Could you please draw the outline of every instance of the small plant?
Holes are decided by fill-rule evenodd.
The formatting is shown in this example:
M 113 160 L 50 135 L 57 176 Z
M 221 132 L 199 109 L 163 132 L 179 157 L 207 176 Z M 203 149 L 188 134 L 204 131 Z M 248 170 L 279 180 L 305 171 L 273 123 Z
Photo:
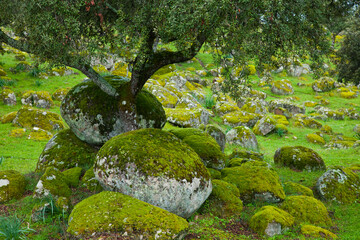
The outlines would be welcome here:
M 33 77 L 37 77 L 41 74 L 40 73 L 44 72 L 44 71 L 36 67 L 35 67 L 31 69 L 28 74 L 29 74 L 29 76 Z
M 18 218 L 16 215 L 6 217 L 0 216 L 0 237 L 2 237 L 6 240 L 11 240 L 26 239 L 26 234 L 31 232 L 35 232 L 33 229 L 22 227 L 23 220 Z
M 204 107 L 208 109 L 212 109 L 216 104 L 215 100 L 212 95 L 213 94 L 207 94 L 205 97 L 205 105 Z
M 43 81 L 42 81 L 38 79 L 37 78 L 34 82 L 34 83 L 36 87 L 41 87 L 39 86 L 43 85 Z
M 56 201 L 52 195 L 50 193 L 50 195 L 43 199 L 42 202 L 46 202 L 45 203 L 42 208 L 39 209 L 41 218 L 42 216 L 43 222 L 45 222 L 46 216 L 49 215 L 53 217 L 54 216 L 56 216 L 62 214 L 64 220 L 65 216 L 65 212 L 64 209 L 61 209 L 57 206 Z
M 9 86 L 14 86 L 16 85 L 16 81 L 11 79 L 11 80 L 0 79 L 0 87 Z
M 286 132 L 284 129 L 279 128 L 276 130 L 276 134 L 280 137 L 283 137 Z
M 0 156 L 0 166 L 2 164 L 5 159 L 4 156 Z

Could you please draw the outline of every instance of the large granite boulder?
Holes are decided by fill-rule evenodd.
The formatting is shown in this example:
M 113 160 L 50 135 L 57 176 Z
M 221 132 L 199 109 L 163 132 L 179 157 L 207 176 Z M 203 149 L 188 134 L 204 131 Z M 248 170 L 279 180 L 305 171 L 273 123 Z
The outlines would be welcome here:
M 54 104 L 50 95 L 49 92 L 45 91 L 35 91 L 29 90 L 24 93 L 21 98 L 21 102 L 23 105 L 34 106 L 41 108 L 49 108 L 53 106 L 54 106 Z
M 188 128 L 190 127 L 195 128 L 199 127 L 202 124 L 206 125 L 209 121 L 210 114 L 207 109 L 201 108 L 188 109 L 186 108 L 165 108 L 166 118 L 167 116 L 167 121 L 177 126 Z
M 255 125 L 253 128 L 254 133 L 257 135 L 265 136 L 275 130 L 277 123 L 277 122 L 273 117 L 269 116 L 265 116 L 259 120 Z
M 325 170 L 326 168 L 325 164 L 323 160 L 319 154 L 312 149 L 301 146 L 285 146 L 276 150 L 274 157 L 274 162 L 279 165 L 302 171 L 310 171 Z
M 165 113 L 159 101 L 150 92 L 143 90 L 138 94 L 135 100 L 136 110 L 135 114 L 129 107 L 131 100 L 125 98 L 127 93 L 123 90 L 128 83 L 128 79 L 124 78 L 118 78 L 110 77 L 105 79 L 116 88 L 120 96 L 116 97 L 110 96 L 104 92 L 96 85 L 91 81 L 87 80 L 77 85 L 70 90 L 61 104 L 61 115 L 74 133 L 79 139 L 93 145 L 101 145 L 111 138 L 129 130 L 129 126 L 127 126 L 126 117 L 127 114 L 134 114 L 138 124 L 141 128 L 162 128 L 166 121 Z
M 240 126 L 234 128 L 228 132 L 227 131 L 226 137 L 227 141 L 232 144 L 240 145 L 245 148 L 247 149 L 254 150 L 258 149 L 258 142 L 256 137 L 254 133 L 248 127 Z
M 186 220 L 160 208 L 151 205 L 147 203 L 126 195 L 116 192 L 105 191 L 85 199 L 76 205 L 72 211 L 69 217 L 67 232 L 79 239 L 98 237 L 104 234 L 114 234 L 114 236 L 131 236 L 131 239 L 182 239 L 186 233 L 186 229 L 188 228 L 188 224 Z
M 183 217 L 188 218 L 197 210 L 210 194 L 212 189 L 210 174 L 194 150 L 171 133 L 155 129 L 143 129 L 125 133 L 115 137 L 108 141 L 98 152 L 94 168 L 95 175 L 104 189 L 123 193 L 164 209 Z

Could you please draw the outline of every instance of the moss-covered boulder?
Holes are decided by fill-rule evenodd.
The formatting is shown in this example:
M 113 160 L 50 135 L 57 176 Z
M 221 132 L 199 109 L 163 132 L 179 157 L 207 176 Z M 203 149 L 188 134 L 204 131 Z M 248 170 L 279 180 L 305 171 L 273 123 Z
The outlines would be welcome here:
M 326 208 L 322 202 L 312 197 L 306 196 L 290 196 L 285 199 L 286 200 L 282 203 L 281 208 L 286 211 L 294 217 L 295 217 L 295 222 L 299 224 L 300 223 L 308 223 L 313 224 L 319 226 L 331 226 L 332 222 L 329 216 L 328 212 Z
M 82 168 L 78 167 L 74 167 L 66 170 L 62 172 L 65 178 L 66 183 L 71 187 L 77 187 L 79 183 L 80 179 L 80 176 L 82 172 Z
M 247 149 L 254 150 L 258 149 L 258 142 L 256 137 L 252 130 L 247 127 L 243 126 L 239 126 L 234 128 L 228 132 L 227 131 L 226 137 L 227 141 L 231 144 L 241 145 L 243 147 Z
M 60 115 L 52 112 L 26 107 L 22 107 L 17 113 L 17 114 L 13 122 L 14 125 L 26 128 L 30 128 L 37 127 L 48 131 L 55 130 L 60 130 L 64 128 L 64 124 L 61 119 Z
M 35 188 L 33 196 L 37 198 L 41 198 L 49 196 L 51 194 L 54 198 L 63 197 L 67 197 L 67 198 L 71 195 L 71 191 L 67 183 L 64 175 L 58 170 L 52 167 L 48 167 L 43 175 L 40 179 Z
M 269 113 L 267 103 L 266 101 L 258 99 L 259 98 L 248 98 L 244 103 L 242 106 L 240 110 L 243 111 L 257 114 L 264 115 Z
M 345 114 L 344 112 L 337 110 L 330 109 L 325 107 L 318 107 L 320 108 L 316 108 L 317 113 L 327 116 L 329 118 L 336 120 L 344 120 Z
M 50 140 L 53 136 L 53 134 L 52 133 L 45 130 L 41 129 L 37 127 L 33 127 L 31 131 L 29 135 L 28 134 L 28 139 L 38 141 Z
M 322 199 L 326 200 L 333 201 L 345 204 L 353 203 L 360 199 L 360 180 L 359 176 L 350 170 L 342 167 L 335 167 L 330 169 L 321 176 L 317 181 L 316 186 L 316 190 L 319 194 Z
M 9 123 L 10 123 L 15 119 L 17 112 L 15 111 L 16 112 L 11 112 L 2 116 L 0 119 L 2 124 Z
M 206 125 L 207 124 L 209 120 L 210 114 L 206 109 L 200 108 L 189 109 L 185 108 L 165 108 L 166 118 L 167 116 L 167 121 L 177 126 L 188 128 L 194 127 L 198 127 L 202 124 Z
M 162 105 L 165 108 L 175 108 L 175 107 L 179 100 L 179 96 L 175 93 L 170 90 L 169 89 L 159 85 L 149 84 L 147 86 L 146 84 L 146 89 L 153 94 Z
M 335 239 L 339 238 L 333 233 L 327 230 L 316 226 L 310 225 L 302 225 L 301 228 L 301 233 L 306 236 L 304 237 L 310 238 L 308 237 L 315 238 L 334 239 Z
M 353 129 L 354 133 L 359 136 L 360 136 L 360 124 L 356 124 Z
M 26 129 L 24 128 L 21 128 L 17 129 L 12 129 L 9 134 L 10 137 L 14 137 L 19 138 L 25 136 L 26 132 Z
M 0 203 L 4 203 L 14 199 L 17 199 L 21 197 L 25 191 L 26 181 L 24 176 L 18 172 L 14 170 L 6 170 L 4 171 L 0 171 Z
M 323 137 L 315 133 L 311 133 L 306 135 L 306 140 L 311 143 L 322 145 L 326 145 L 324 144 L 326 143 Z
M 327 77 L 323 77 L 313 83 L 312 85 L 312 89 L 316 92 L 327 92 L 332 90 L 335 89 L 335 85 L 336 81 L 334 79 Z
M 216 125 L 208 124 L 206 127 L 205 131 L 216 140 L 217 143 L 219 144 L 221 151 L 224 151 L 226 142 L 226 136 L 222 129 Z
M 33 91 L 29 90 L 31 91 L 26 91 L 22 96 L 21 98 L 21 102 L 23 105 L 34 106 L 41 108 L 49 108 L 54 105 L 54 104 L 48 91 Z
M 151 205 L 147 203 L 123 194 L 115 192 L 104 191 L 83 200 L 75 206 L 69 217 L 67 232 L 78 238 L 97 237 L 104 233 L 116 234 L 116 236 L 130 236 L 135 239 L 147 239 L 151 240 L 158 239 L 182 239 L 184 236 L 189 225 L 186 220 L 162 209 Z
M 200 209 L 200 213 L 210 213 L 215 216 L 222 218 L 233 217 L 240 216 L 243 208 L 243 202 L 239 199 L 240 195 L 239 191 L 235 185 L 228 183 L 224 181 L 215 179 L 216 180 L 212 180 L 213 188 L 212 192 L 209 197 Z
M 118 191 L 167 210 L 185 218 L 189 217 L 197 210 L 210 194 L 212 187 L 210 174 L 197 154 L 194 150 L 174 135 L 168 132 L 155 129 L 143 129 L 125 133 L 115 137 L 110 140 L 102 147 L 98 153 L 94 167 L 95 176 L 106 190 Z
M 264 154 L 252 151 L 240 149 L 235 148 L 232 153 L 228 156 L 229 161 L 230 160 L 233 158 L 239 158 L 257 161 L 263 161 L 264 159 Z
M 94 171 L 93 167 L 90 167 L 85 173 L 81 180 L 84 187 L 86 187 L 89 191 L 94 192 L 99 192 L 103 190 L 103 189 L 99 182 L 95 177 Z
M 225 167 L 225 156 L 222 152 L 219 145 L 217 143 L 214 138 L 209 135 L 201 130 L 193 128 L 181 128 L 177 129 L 172 129 L 169 131 L 176 136 L 181 139 L 193 149 L 199 156 L 202 160 L 206 167 L 208 167 L 220 170 Z
M 222 116 L 223 123 L 229 125 L 233 127 L 242 126 L 246 126 L 250 128 L 252 128 L 261 117 L 261 115 L 253 113 L 250 113 L 242 111 L 235 111 L 224 115 L 225 116 Z
M 91 81 L 85 81 L 77 85 L 70 90 L 61 104 L 61 115 L 74 133 L 79 139 L 93 145 L 101 145 L 112 137 L 127 131 L 132 128 L 127 122 L 126 117 L 127 114 L 132 114 L 136 116 L 137 124 L 142 128 L 162 128 L 166 122 L 165 113 L 159 101 L 150 92 L 143 90 L 138 94 L 135 100 L 135 104 L 136 110 L 133 110 L 130 105 L 133 100 L 129 100 L 128 92 L 124 90 L 129 83 L 127 78 L 117 78 L 110 76 L 105 79 L 118 90 L 119 97 L 114 97 L 110 96 L 104 92 L 96 85 Z
M 2 101 L 5 105 L 7 105 L 11 106 L 16 105 L 16 101 L 17 102 L 15 93 L 11 90 L 7 88 L 3 88 L 0 93 L 0 97 Z
M 52 97 L 53 100 L 58 101 L 62 101 L 65 97 L 69 91 L 71 89 L 69 88 L 60 88 L 58 89 L 53 93 L 51 97 Z
M 276 128 L 277 122 L 275 119 L 270 116 L 265 116 L 259 120 L 255 125 L 253 128 L 254 134 L 264 136 L 272 132 Z
M 281 234 L 285 230 L 290 227 L 294 224 L 294 218 L 288 213 L 283 210 L 273 206 L 264 206 L 251 218 L 249 224 L 251 229 L 261 235 L 266 235 L 270 237 Z
M 192 109 L 201 108 L 202 106 L 198 100 L 191 94 L 189 93 L 185 93 L 179 100 L 176 105 L 175 108 L 183 108 Z
M 240 199 L 246 202 L 250 202 L 254 200 L 257 200 L 269 202 L 278 202 L 282 201 L 285 197 L 284 191 L 279 179 L 279 177 L 276 172 L 266 167 L 260 166 L 250 165 L 252 164 L 245 165 L 245 164 L 238 167 L 226 168 L 222 169 L 222 176 L 224 181 L 231 183 L 237 186 L 240 192 Z
M 95 160 L 95 156 L 98 150 L 92 146 L 80 140 L 74 135 L 70 129 L 66 129 L 59 132 L 52 138 L 49 141 L 40 155 L 36 168 L 36 171 L 44 171 L 48 167 L 52 166 L 59 170 L 64 170 L 69 169 L 75 167 L 81 167 L 86 169 L 93 165 Z
M 288 116 L 289 117 L 296 114 L 305 114 L 306 108 L 303 106 L 295 103 L 287 99 L 281 99 L 277 100 L 273 100 L 269 102 L 269 111 L 275 114 L 276 114 L 279 112 L 283 112 L 284 114 L 289 113 Z
M 285 182 L 284 185 L 284 189 L 287 196 L 292 195 L 303 195 L 307 196 L 314 197 L 313 191 L 309 188 L 297 183 L 293 182 Z
M 279 165 L 291 168 L 291 169 L 300 170 L 310 171 L 325 170 L 326 168 L 325 164 L 323 160 L 318 153 L 311 149 L 301 146 L 285 146 L 276 150 L 274 157 L 274 162 Z
M 237 103 L 225 101 L 217 101 L 215 106 L 214 111 L 220 116 L 222 116 L 231 112 L 238 111 L 240 111 L 240 108 L 235 104 Z
M 286 79 L 281 79 L 283 80 L 274 81 L 272 84 L 271 92 L 278 95 L 290 95 L 294 93 L 294 90 L 292 85 L 290 81 Z
M 322 128 L 322 124 L 316 120 L 311 118 L 306 118 L 304 119 L 303 119 L 302 123 L 303 123 L 305 127 L 311 128 L 320 129 Z
M 221 177 L 221 172 L 215 169 L 211 168 L 207 168 L 210 174 L 212 179 L 220 179 Z

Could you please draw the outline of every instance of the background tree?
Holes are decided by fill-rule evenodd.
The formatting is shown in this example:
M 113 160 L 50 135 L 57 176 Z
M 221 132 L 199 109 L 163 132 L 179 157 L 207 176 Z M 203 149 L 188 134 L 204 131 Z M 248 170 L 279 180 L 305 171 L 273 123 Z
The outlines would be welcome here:
M 91 58 L 104 59 L 109 52 L 120 57 L 126 57 L 132 69 L 131 79 L 127 85 L 123 86 L 122 93 L 129 93 L 126 109 L 119 109 L 119 111 L 133 112 L 135 108 L 134 99 L 146 82 L 157 70 L 166 65 L 192 59 L 206 42 L 217 48 L 224 54 L 231 53 L 235 63 L 253 60 L 260 66 L 271 61 L 271 57 L 279 55 L 286 58 L 290 53 L 301 57 L 308 55 L 317 60 L 329 47 L 324 26 L 328 19 L 329 8 L 332 8 L 331 1 L 323 0 L 293 0 L 289 1 L 273 0 L 117 0 L 2 0 L 0 11 L 0 41 L 20 50 L 37 55 L 41 61 L 69 66 L 80 70 L 109 95 L 118 97 L 120 102 L 123 95 L 90 67 Z M 135 116 L 127 113 L 130 129 L 137 129 Z M 157 50 L 156 46 L 159 41 L 163 44 L 170 44 L 175 50 Z M 17 40 L 6 33 L 5 27 L 10 28 L 18 38 Z M 131 54 L 123 55 L 131 50 Z
M 338 55 L 340 58 L 339 64 L 337 66 L 339 73 L 338 81 L 351 82 L 357 85 L 360 84 L 360 17 L 358 12 L 354 18 L 350 21 L 349 26 L 346 30 L 346 35 L 343 42 L 341 47 L 338 52 Z

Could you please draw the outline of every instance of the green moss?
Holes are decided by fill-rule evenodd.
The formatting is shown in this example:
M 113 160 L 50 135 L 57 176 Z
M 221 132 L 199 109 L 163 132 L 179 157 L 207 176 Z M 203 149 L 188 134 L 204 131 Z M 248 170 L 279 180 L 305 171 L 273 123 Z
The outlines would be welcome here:
M 219 102 L 221 103 L 217 104 L 216 103 L 215 112 L 220 115 L 224 115 L 231 112 L 240 111 L 240 109 L 235 103 L 227 102 Z
M 0 69 L 0 76 L 6 76 L 7 74 L 4 70 Z
M 241 125 L 251 127 L 260 119 L 260 115 L 258 114 L 249 113 L 241 111 L 235 111 L 233 112 L 227 113 L 226 115 L 222 116 L 222 121 L 223 119 L 224 124 L 228 124 L 232 126 L 237 126 Z
M 0 171 L 0 203 L 4 203 L 9 201 L 13 199 L 17 199 L 21 197 L 25 191 L 26 181 L 24 176 L 18 172 L 14 170 L 6 170 L 4 171 Z
M 333 233 L 325 229 L 311 225 L 303 225 L 301 228 L 301 233 L 307 237 L 323 238 L 328 239 L 337 239 L 338 237 Z
M 314 119 L 310 118 L 306 118 L 302 120 L 304 121 L 303 122 L 306 127 L 320 129 L 322 128 L 322 124 Z
M 20 126 L 25 128 L 29 128 L 38 127 L 47 131 L 63 129 L 64 125 L 61 119 L 60 115 L 47 111 L 32 108 L 22 107 L 17 113 L 16 117 L 13 122 L 14 125 Z
M 88 190 L 92 191 L 93 192 L 99 192 L 103 190 L 103 189 L 99 182 L 95 177 L 94 171 L 92 166 L 91 168 L 86 171 L 82 179 L 81 179 L 84 184 Z
M 223 180 L 227 182 L 231 183 L 237 186 L 240 192 L 240 198 L 245 202 L 250 202 L 256 199 L 272 202 L 277 202 L 282 200 L 285 198 L 285 194 L 280 182 L 279 177 L 276 172 L 271 170 L 266 167 L 262 167 L 249 165 L 244 165 L 239 167 L 225 168 L 222 171 Z
M 221 177 L 221 172 L 215 169 L 211 168 L 207 168 L 211 176 L 211 179 L 220 179 Z
M 268 134 L 273 130 L 275 129 L 277 122 L 272 116 L 266 116 L 264 117 L 258 121 L 257 122 L 253 128 L 253 132 L 257 135 L 259 135 L 264 136 Z
M 78 167 L 74 167 L 74 168 L 69 169 L 62 172 L 65 178 L 66 183 L 70 186 L 73 187 L 77 187 L 79 183 L 80 176 L 82 172 L 82 168 Z
M 71 191 L 66 182 L 65 177 L 61 172 L 52 167 L 48 167 L 43 175 L 40 179 L 37 185 L 34 193 L 34 197 L 38 197 L 41 198 L 49 195 L 50 194 L 55 197 L 70 197 L 71 193 Z
M 322 77 L 324 78 L 320 78 L 317 82 L 316 80 L 312 85 L 313 90 L 317 92 L 326 92 L 330 91 L 335 88 L 335 80 L 332 79 L 327 77 Z
M 229 159 L 238 158 L 254 160 L 263 161 L 264 159 L 264 154 L 255 152 L 253 151 L 237 149 L 237 148 L 233 150 L 233 151 L 228 158 Z
M 26 129 L 22 128 L 18 129 L 15 129 L 11 130 L 11 132 L 9 134 L 10 137 L 23 137 L 25 135 L 26 131 Z
M 274 157 L 274 162 L 279 165 L 288 167 L 293 169 L 300 170 L 314 171 L 315 170 L 325 170 L 326 168 L 325 164 L 323 160 L 318 153 L 311 149 L 301 146 L 285 146 L 276 150 Z
M 240 158 L 233 158 L 229 160 L 227 167 L 235 167 L 240 166 L 247 161 L 249 161 L 248 159 Z
M 45 130 L 37 128 L 33 128 L 28 137 L 28 139 L 29 139 L 37 141 L 42 141 L 51 139 L 54 136 L 51 133 Z
M 22 103 L 25 105 L 35 106 L 40 107 L 44 107 L 48 108 L 54 105 L 54 103 L 48 91 L 36 91 L 28 90 L 30 91 L 26 91 L 22 96 Z M 42 100 L 47 102 L 46 106 L 44 106 L 44 103 L 41 104 L 37 101 Z
M 60 88 L 56 90 L 52 95 L 52 99 L 58 101 L 62 101 L 65 97 L 67 93 L 68 93 L 70 89 L 68 88 Z
M 271 91 L 276 94 L 287 95 L 293 94 L 294 92 L 293 88 L 290 81 L 286 79 L 281 79 L 283 80 L 274 81 L 272 85 L 273 85 Z
M 307 223 L 314 224 L 320 226 L 329 226 L 333 225 L 326 208 L 322 202 L 312 197 L 306 196 L 291 196 L 286 198 L 284 202 L 282 203 L 281 208 L 286 211 L 290 214 L 295 217 L 295 223 Z
M 98 150 L 92 146 L 82 141 L 76 137 L 70 129 L 66 129 L 59 132 L 50 141 L 44 149 L 40 156 L 36 167 L 36 171 L 44 171 L 48 166 L 53 166 L 60 170 L 63 170 L 75 167 L 77 166 L 86 169 L 93 165 L 95 160 L 95 156 Z
M 11 123 L 15 118 L 17 114 L 16 110 L 15 112 L 11 112 L 1 117 L 1 123 L 5 124 L 6 123 Z
M 128 164 L 135 164 L 138 171 L 143 173 L 146 176 L 164 176 L 178 180 L 186 179 L 188 182 L 192 182 L 192 179 L 196 177 L 206 181 L 210 179 L 210 174 L 204 166 L 201 160 L 194 150 L 184 143 L 174 135 L 170 133 L 156 129 L 143 129 L 125 133 L 114 137 L 107 142 L 100 150 L 97 155 L 98 160 L 95 165 L 95 169 L 104 169 L 105 164 L 107 169 L 113 168 L 116 163 L 116 168 L 120 171 L 125 171 Z M 100 165 L 98 163 L 101 158 L 105 162 Z
M 308 142 L 317 144 L 321 145 L 325 145 L 326 142 L 325 142 L 324 138 L 323 138 L 317 134 L 308 134 L 307 133 L 306 138 Z
M 331 134 L 333 132 L 332 128 L 328 125 L 323 125 L 321 129 L 319 130 L 322 132 L 327 134 Z
M 125 233 L 134 237 L 139 237 L 141 234 L 144 239 L 171 239 L 184 231 L 188 228 L 188 224 L 186 220 L 164 210 L 121 193 L 105 191 L 87 198 L 76 205 L 70 215 L 67 232 L 71 234 L 83 237 L 90 236 L 95 232 L 99 234 L 107 232 L 117 232 L 121 235 Z M 158 238 L 155 237 L 157 234 Z
M 243 207 L 242 201 L 239 199 L 240 195 L 239 191 L 235 185 L 228 183 L 224 181 L 214 179 L 216 180 L 212 180 L 213 189 L 211 194 L 204 204 L 200 209 L 200 212 L 205 213 L 210 213 L 215 216 L 222 218 L 241 216 L 240 215 L 242 211 Z
M 277 223 L 281 224 L 281 226 L 282 230 L 286 228 L 291 227 L 294 223 L 294 217 L 292 216 L 288 213 L 283 210 L 273 206 L 264 206 L 252 217 L 249 223 L 251 229 L 261 235 L 263 235 L 267 234 L 266 230 L 269 224 L 273 223 Z
M 202 136 L 206 136 L 206 133 L 203 131 L 197 128 L 178 128 L 174 129 L 170 129 L 169 132 L 170 132 L 179 138 L 183 140 L 187 137 L 190 136 L 195 135 Z
M 201 117 L 202 113 L 205 110 L 198 108 L 192 109 L 190 110 L 186 108 L 174 108 L 176 109 L 168 108 L 164 108 L 168 121 L 176 125 L 187 128 L 192 127 L 199 125 L 200 125 L 201 121 Z
M 284 184 L 284 188 L 286 195 L 303 195 L 307 196 L 314 197 L 313 191 L 309 188 L 297 183 L 291 182 L 287 182 Z

